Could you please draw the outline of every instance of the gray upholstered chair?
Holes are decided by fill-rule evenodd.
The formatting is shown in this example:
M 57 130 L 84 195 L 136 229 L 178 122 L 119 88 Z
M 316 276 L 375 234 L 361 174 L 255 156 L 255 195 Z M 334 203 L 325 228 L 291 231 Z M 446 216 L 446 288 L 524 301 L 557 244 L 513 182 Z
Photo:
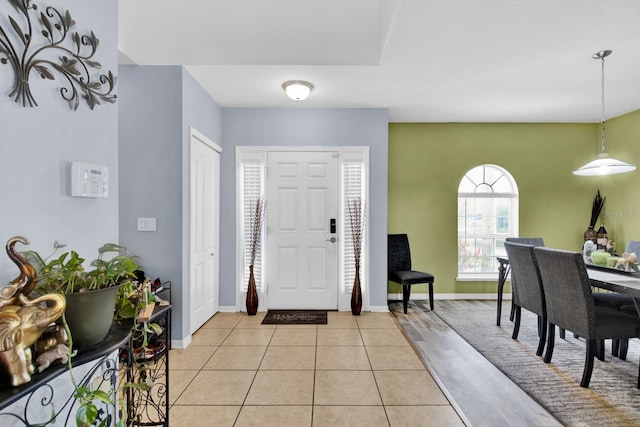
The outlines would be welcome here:
M 535 246 L 544 246 L 544 242 L 543 238 L 539 237 L 520 237 L 516 238 L 514 237 L 510 237 L 505 239 L 506 242 L 509 242 L 521 244 Z
M 521 321 L 521 309 L 524 308 L 533 313 L 538 315 L 539 342 L 536 354 L 540 357 L 543 352 L 546 338 L 547 328 L 547 317 L 545 300 L 539 270 L 532 245 L 514 243 L 507 240 L 505 247 L 508 256 L 511 269 L 513 293 L 513 302 L 515 309 L 515 320 L 512 338 L 517 340 Z
M 536 247 L 538 246 L 542 247 L 544 246 L 544 242 L 543 238 L 539 237 L 519 237 L 517 238 L 512 237 L 504 239 L 506 243 L 507 242 L 528 245 Z M 513 300 L 517 298 L 516 291 L 514 287 L 514 283 L 513 274 L 512 275 L 511 281 L 512 283 L 512 291 L 513 293 L 510 320 L 513 321 L 515 313 L 516 307 Z M 539 314 L 538 319 L 538 333 L 540 337 L 543 333 L 543 328 L 546 333 L 546 319 L 544 322 Z M 560 336 L 563 340 L 565 337 L 565 332 L 564 328 L 560 328 Z
M 536 247 L 534 251 L 540 271 L 546 301 L 548 325 L 548 338 L 544 361 L 549 364 L 553 354 L 555 333 L 554 329 L 556 325 L 569 330 L 586 339 L 586 356 L 582 379 L 580 385 L 585 388 L 589 386 L 597 345 L 602 344 L 604 339 L 626 339 L 640 336 L 640 319 L 607 307 L 595 307 L 593 299 L 591 285 L 582 254 L 577 252 L 546 248 Z M 640 389 L 640 374 L 637 385 Z
M 528 245 L 537 246 L 544 246 L 544 242 L 543 238 L 539 237 L 509 237 L 505 239 L 505 242 L 509 242 Z M 513 321 L 515 312 L 515 306 L 512 298 L 512 303 L 510 316 L 510 320 Z M 513 277 L 511 281 L 513 282 Z M 513 283 L 512 287 L 513 289 Z
M 640 242 L 636 241 L 628 241 L 625 250 L 625 252 L 632 253 L 636 253 L 636 254 L 640 259 Z
M 613 308 L 629 314 L 633 314 L 638 315 L 633 300 L 632 296 L 611 292 L 593 292 L 594 302 L 596 306 L 603 306 Z M 614 340 L 612 344 L 612 354 L 625 361 L 628 348 L 628 340 Z M 625 251 L 631 253 L 633 252 L 640 256 L 640 242 L 634 241 L 629 241 L 626 246 Z
M 403 289 L 403 308 L 404 314 L 407 314 L 408 304 L 412 285 L 426 283 L 428 284 L 430 309 L 434 309 L 433 285 L 434 281 L 434 276 L 430 273 L 412 270 L 412 264 L 409 243 L 407 234 L 392 234 L 388 236 L 388 280 L 402 285 Z

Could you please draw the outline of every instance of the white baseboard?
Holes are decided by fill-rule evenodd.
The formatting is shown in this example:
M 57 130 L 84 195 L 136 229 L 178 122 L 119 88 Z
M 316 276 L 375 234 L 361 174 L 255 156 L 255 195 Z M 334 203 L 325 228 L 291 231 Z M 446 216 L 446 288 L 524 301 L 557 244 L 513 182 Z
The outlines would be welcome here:
M 186 349 L 189 344 L 190 344 L 192 340 L 192 337 L 193 336 L 189 335 L 182 340 L 171 340 L 171 348 L 174 349 Z
M 434 293 L 434 300 L 496 300 L 497 298 L 496 294 L 490 293 L 480 293 L 476 294 L 466 293 Z M 429 296 L 428 293 L 418 293 L 414 294 L 412 293 L 410 297 L 411 300 L 428 300 Z M 387 298 L 390 300 L 402 301 L 402 294 L 398 293 L 394 294 L 390 293 Z M 512 300 L 512 294 L 510 293 L 503 293 L 503 300 Z
M 218 311 L 221 312 L 228 313 L 232 313 L 241 312 L 235 306 L 219 306 Z M 368 311 L 375 312 L 387 312 L 389 311 L 388 306 L 370 306 Z M 266 312 L 266 310 L 259 310 L 259 312 L 261 311 Z M 345 312 L 347 311 L 351 311 L 349 310 L 345 310 Z M 401 295 L 400 298 L 401 300 Z
M 387 305 L 383 306 L 369 306 L 369 311 L 372 312 L 389 312 L 389 309 Z

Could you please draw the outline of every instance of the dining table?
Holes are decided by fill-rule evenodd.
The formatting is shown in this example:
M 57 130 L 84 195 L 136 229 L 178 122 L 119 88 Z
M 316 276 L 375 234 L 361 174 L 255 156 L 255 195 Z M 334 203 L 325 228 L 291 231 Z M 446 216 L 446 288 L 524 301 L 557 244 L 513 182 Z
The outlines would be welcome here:
M 597 266 L 590 264 L 586 264 L 588 273 L 592 286 L 614 292 L 626 294 L 632 297 L 637 312 L 640 317 L 640 308 L 639 304 L 640 294 L 640 272 L 632 271 L 627 271 Z
M 622 270 L 586 263 L 587 271 L 590 281 L 594 287 L 614 292 L 626 294 L 633 297 L 634 304 L 639 317 L 640 315 L 640 272 Z M 510 273 L 510 266 L 508 256 L 496 256 L 498 263 L 497 302 L 497 326 L 500 326 L 504 286 Z

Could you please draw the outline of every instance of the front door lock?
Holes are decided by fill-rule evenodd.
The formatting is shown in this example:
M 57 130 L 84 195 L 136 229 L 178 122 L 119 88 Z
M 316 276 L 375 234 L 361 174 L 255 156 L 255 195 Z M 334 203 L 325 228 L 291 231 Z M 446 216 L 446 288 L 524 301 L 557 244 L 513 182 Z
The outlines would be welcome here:
M 332 237 L 329 239 L 324 240 L 332 243 L 336 243 L 337 240 L 336 237 Z

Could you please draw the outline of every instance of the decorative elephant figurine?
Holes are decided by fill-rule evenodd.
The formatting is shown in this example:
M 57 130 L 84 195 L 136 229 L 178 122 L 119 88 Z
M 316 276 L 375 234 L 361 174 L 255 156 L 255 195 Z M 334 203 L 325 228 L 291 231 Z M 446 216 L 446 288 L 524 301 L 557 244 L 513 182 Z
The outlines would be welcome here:
M 69 347 L 63 343 L 58 343 L 55 347 L 39 355 L 36 359 L 37 370 L 39 373 L 41 372 L 50 366 L 50 364 L 56 360 L 60 359 L 63 364 L 67 363 L 70 356 L 74 357 L 77 353 L 77 350 L 75 350 L 69 355 Z
M 18 252 L 14 248 L 15 244 L 19 242 L 25 245 L 29 245 L 29 241 L 25 238 L 20 236 L 10 238 L 6 245 L 6 251 L 9 258 L 17 265 L 20 270 L 20 275 L 13 280 L 7 285 L 0 289 L 0 307 L 15 305 L 19 295 L 28 296 L 35 286 L 37 281 L 37 276 L 35 268 Z
M 29 382 L 33 373 L 35 372 L 32 360 L 31 346 L 35 343 L 48 326 L 62 315 L 66 306 L 66 301 L 63 295 L 57 294 L 48 294 L 32 300 L 27 299 L 24 295 L 18 295 L 18 302 L 22 305 L 11 305 L 0 308 L 0 364 L 9 375 L 12 386 L 17 386 Z

